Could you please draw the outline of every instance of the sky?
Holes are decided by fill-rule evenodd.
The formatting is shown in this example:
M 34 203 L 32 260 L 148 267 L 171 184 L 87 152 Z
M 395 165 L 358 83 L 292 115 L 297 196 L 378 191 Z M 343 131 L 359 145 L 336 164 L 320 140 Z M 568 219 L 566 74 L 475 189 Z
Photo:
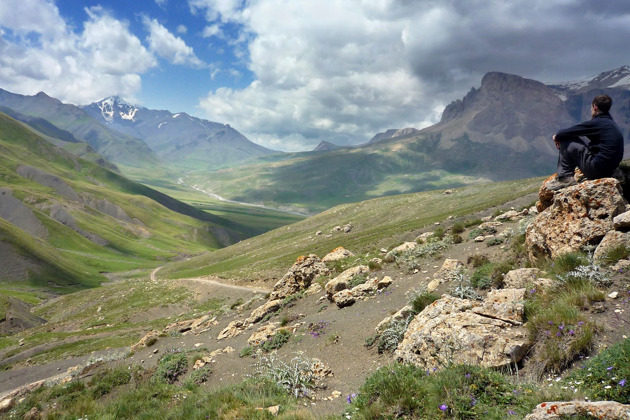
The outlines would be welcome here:
M 630 1 L 561 0 L 121 0 L 0 0 L 0 88 L 29 96 L 41 91 L 66 103 L 84 105 L 114 95 L 147 108 L 180 112 L 230 125 L 256 143 L 275 150 L 290 151 L 313 150 L 322 140 L 341 145 L 357 145 L 388 129 L 409 127 L 422 128 L 438 122 L 444 107 L 479 85 L 483 74 L 496 70 L 546 82 L 575 80 L 630 64 Z

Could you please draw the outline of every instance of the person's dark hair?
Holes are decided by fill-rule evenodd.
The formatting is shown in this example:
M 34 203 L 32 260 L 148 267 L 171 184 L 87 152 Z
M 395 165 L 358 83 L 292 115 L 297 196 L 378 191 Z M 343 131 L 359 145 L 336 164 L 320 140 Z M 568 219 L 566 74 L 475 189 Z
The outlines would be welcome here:
M 609 112 L 610 109 L 612 105 L 612 99 L 607 95 L 602 94 L 595 97 L 592 102 L 592 105 L 596 105 L 598 109 L 602 112 Z

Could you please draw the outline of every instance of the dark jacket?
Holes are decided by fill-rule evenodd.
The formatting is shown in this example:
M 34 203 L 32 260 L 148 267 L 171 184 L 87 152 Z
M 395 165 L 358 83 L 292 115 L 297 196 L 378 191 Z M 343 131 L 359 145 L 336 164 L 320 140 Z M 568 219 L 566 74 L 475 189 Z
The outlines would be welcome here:
M 559 141 L 567 140 L 576 136 L 586 136 L 590 141 L 589 150 L 592 155 L 592 163 L 603 173 L 612 173 L 622 160 L 624 152 L 624 141 L 622 133 L 608 112 L 600 112 L 592 119 L 562 130 L 558 131 L 555 138 Z

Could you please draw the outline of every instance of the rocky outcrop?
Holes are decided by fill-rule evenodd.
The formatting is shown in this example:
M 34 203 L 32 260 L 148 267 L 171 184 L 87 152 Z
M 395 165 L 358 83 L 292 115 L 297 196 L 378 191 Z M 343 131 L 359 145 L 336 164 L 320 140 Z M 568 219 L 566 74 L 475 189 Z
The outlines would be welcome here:
M 387 253 L 383 259 L 384 262 L 390 262 L 390 263 L 395 261 L 397 256 L 398 256 L 404 252 L 409 251 L 413 249 L 418 245 L 417 242 L 404 242 L 404 243 L 396 247 Z
M 28 233 L 36 237 L 43 239 L 47 239 L 48 233 L 46 228 L 35 215 L 31 209 L 20 200 L 12 195 L 13 191 L 8 188 L 0 188 L 0 217 Z
M 270 296 L 270 300 L 281 299 L 303 290 L 308 289 L 312 282 L 317 276 L 329 274 L 329 269 L 316 255 L 312 254 L 305 257 L 301 255 L 285 275 L 276 284 Z
M 557 419 L 578 417 L 583 418 L 584 417 L 609 420 L 630 419 L 630 405 L 626 405 L 613 401 L 599 401 L 595 402 L 573 401 L 566 402 L 562 401 L 544 402 L 538 405 L 533 412 L 525 417 L 526 420 L 540 420 Z
M 344 271 L 336 277 L 329 281 L 325 286 L 325 290 L 329 300 L 333 300 L 332 297 L 335 293 L 349 288 L 350 282 L 355 276 L 365 274 L 369 272 L 369 266 L 360 265 L 348 269 Z
M 131 352 L 133 353 L 145 347 L 149 347 L 153 345 L 159 339 L 160 334 L 157 330 L 152 330 L 145 335 L 139 342 L 131 346 Z
M 338 247 L 322 258 L 322 262 L 325 262 L 336 261 L 350 257 L 355 255 L 351 252 L 352 251 L 347 250 L 343 247 Z
M 252 324 L 258 322 L 264 318 L 268 315 L 273 313 L 277 311 L 281 308 L 283 299 L 276 299 L 274 300 L 270 300 L 264 304 L 260 306 L 253 311 L 250 316 L 245 322 L 245 324 Z
M 19 165 L 16 170 L 17 174 L 23 177 L 34 181 L 44 186 L 50 187 L 59 195 L 73 201 L 80 201 L 79 195 L 64 181 L 60 178 L 44 171 L 27 165 Z
M 538 287 L 546 288 L 551 286 L 552 280 L 544 277 L 547 273 L 536 268 L 524 268 L 512 270 L 505 274 L 503 281 L 504 288 L 523 288 L 528 285 L 532 285 Z
M 189 320 L 176 322 L 168 325 L 163 332 L 167 334 L 173 332 L 184 334 L 192 334 L 197 335 L 204 332 L 210 330 L 213 326 L 217 325 L 217 321 L 216 317 L 212 317 L 209 315 L 205 315 L 201 317 Z
M 609 231 L 614 230 L 614 217 L 626 211 L 626 202 L 623 197 L 619 182 L 613 178 L 607 178 L 585 181 L 576 185 L 555 192 L 552 199 L 548 199 L 550 191 L 546 189 L 546 183 L 553 178 L 549 178 L 542 186 L 539 193 L 540 202 L 536 205 L 541 212 L 527 229 L 526 236 L 526 243 L 530 260 L 534 261 L 542 257 L 549 257 L 554 258 L 565 253 L 577 251 L 586 245 L 597 245 Z
M 525 289 L 504 289 L 490 294 L 482 303 L 473 300 L 461 299 L 447 295 L 428 306 L 411 321 L 402 341 L 393 355 L 400 361 L 410 363 L 423 368 L 434 368 L 453 363 L 460 363 L 480 365 L 488 367 L 500 367 L 519 362 L 527 351 L 531 344 L 528 332 L 522 325 L 523 304 Z

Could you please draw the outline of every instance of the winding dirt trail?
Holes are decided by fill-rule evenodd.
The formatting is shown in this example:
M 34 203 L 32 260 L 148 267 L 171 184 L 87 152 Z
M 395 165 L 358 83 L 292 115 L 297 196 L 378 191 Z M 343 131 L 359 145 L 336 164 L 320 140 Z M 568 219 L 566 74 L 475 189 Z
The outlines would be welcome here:
M 198 277 L 196 278 L 187 278 L 179 279 L 179 281 L 192 282 L 197 282 L 213 286 L 235 290 L 248 292 L 267 293 L 271 293 L 271 289 L 251 287 L 247 286 L 241 286 L 224 283 L 207 277 Z M 151 272 L 150 277 L 151 281 L 158 282 L 157 273 L 162 267 L 158 267 Z

